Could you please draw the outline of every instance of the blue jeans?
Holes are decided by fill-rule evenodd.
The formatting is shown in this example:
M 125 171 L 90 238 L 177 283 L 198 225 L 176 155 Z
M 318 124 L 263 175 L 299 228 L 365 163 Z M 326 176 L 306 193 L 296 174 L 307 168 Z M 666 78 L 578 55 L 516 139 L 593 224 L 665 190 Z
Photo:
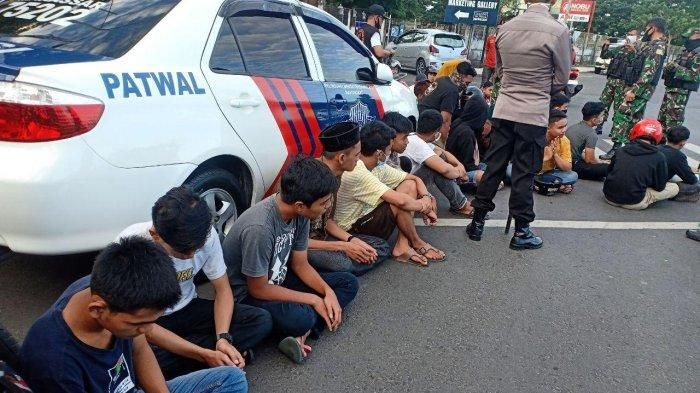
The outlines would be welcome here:
M 342 251 L 313 250 L 309 249 L 307 252 L 309 263 L 319 271 L 328 272 L 349 272 L 357 276 L 359 276 L 365 273 L 379 265 L 391 256 L 392 247 L 388 244 L 386 240 L 372 236 L 359 234 L 354 236 L 365 242 L 376 250 L 378 257 L 374 263 L 368 264 L 356 262 Z M 340 241 L 329 235 L 326 241 Z
M 247 380 L 243 371 L 235 367 L 218 367 L 198 371 L 185 375 L 176 378 L 166 382 L 168 389 L 171 393 L 246 393 L 248 390 Z M 137 392 L 143 392 L 141 389 Z
M 319 317 L 312 306 L 305 304 L 289 302 L 258 300 L 249 295 L 242 302 L 267 310 L 271 314 L 275 330 L 285 336 L 301 337 L 311 330 L 310 338 L 317 338 L 326 326 L 324 319 Z M 330 273 L 319 273 L 321 277 L 334 291 L 340 306 L 344 309 L 355 297 L 359 288 L 359 283 L 356 277 L 350 273 L 344 272 L 334 272 Z M 315 292 L 307 286 L 295 275 L 289 270 L 282 286 L 292 290 L 310 293 Z
M 418 170 L 413 173 L 413 174 L 421 179 L 425 184 L 427 186 L 434 184 L 444 196 L 448 199 L 451 209 L 458 210 L 464 207 L 468 201 L 466 196 L 464 195 L 456 181 L 445 177 L 423 164 Z
M 578 174 L 573 171 L 563 171 L 556 169 L 550 171 L 542 173 L 556 176 L 562 179 L 562 185 L 572 185 L 577 182 L 578 178 Z

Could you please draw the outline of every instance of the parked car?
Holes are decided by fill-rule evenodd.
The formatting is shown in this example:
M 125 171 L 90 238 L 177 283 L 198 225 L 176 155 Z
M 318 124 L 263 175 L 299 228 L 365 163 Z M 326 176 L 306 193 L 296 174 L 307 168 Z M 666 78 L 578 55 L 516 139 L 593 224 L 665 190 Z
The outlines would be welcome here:
M 594 70 L 596 74 L 606 73 L 609 65 L 612 59 L 610 58 L 606 59 L 602 59 L 599 54 L 595 61 Z M 611 38 L 610 48 L 613 49 L 621 46 L 625 44 L 624 38 L 619 39 L 615 38 Z
M 223 235 L 242 211 L 265 196 L 274 193 L 284 165 L 297 153 L 320 155 L 319 131 L 332 123 L 349 120 L 363 124 L 383 115 L 385 110 L 398 111 L 415 121 L 417 114 L 415 95 L 394 79 L 388 65 L 378 64 L 367 48 L 338 20 L 317 8 L 295 0 L 114 0 L 99 2 L 27 2 L 0 1 L 0 241 L 0 245 L 18 252 L 41 254 L 71 253 L 101 249 L 128 225 L 150 219 L 150 209 L 156 199 L 172 187 L 186 184 L 201 193 L 215 215 L 215 227 Z
M 429 66 L 433 65 L 439 68 L 445 62 L 449 60 L 462 57 L 466 59 L 468 53 L 465 41 L 463 37 L 455 33 L 432 29 L 418 29 L 407 31 L 387 45 L 387 49 L 394 50 L 395 53 L 393 57 L 401 63 L 403 69 L 407 69 L 414 70 L 418 73 L 425 73 Z

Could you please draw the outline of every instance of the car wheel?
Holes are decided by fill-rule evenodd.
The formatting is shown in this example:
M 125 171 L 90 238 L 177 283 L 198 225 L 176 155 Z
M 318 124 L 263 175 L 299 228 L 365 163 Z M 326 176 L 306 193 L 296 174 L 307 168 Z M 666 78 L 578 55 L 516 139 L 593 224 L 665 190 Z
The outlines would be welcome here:
M 204 171 L 187 180 L 185 184 L 197 192 L 208 205 L 213 217 L 213 224 L 222 241 L 231 228 L 243 206 L 243 195 L 238 181 L 235 176 L 226 170 L 219 168 L 212 168 Z
M 4 361 L 17 371 L 20 366 L 19 355 L 19 346 L 17 342 L 5 328 L 0 324 L 0 360 Z
M 594 69 L 594 73 L 597 74 L 601 74 L 602 70 L 600 67 L 595 67 Z
M 425 61 L 421 58 L 419 58 L 416 63 L 416 75 L 421 74 L 426 74 L 427 69 Z

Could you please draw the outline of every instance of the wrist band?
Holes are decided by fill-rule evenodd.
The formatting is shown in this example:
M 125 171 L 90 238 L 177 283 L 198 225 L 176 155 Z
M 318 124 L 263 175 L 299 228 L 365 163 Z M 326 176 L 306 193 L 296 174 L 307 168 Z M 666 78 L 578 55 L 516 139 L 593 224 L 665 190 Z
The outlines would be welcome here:
M 355 239 L 355 236 L 351 235 L 346 241 L 346 242 L 350 242 L 354 237 Z

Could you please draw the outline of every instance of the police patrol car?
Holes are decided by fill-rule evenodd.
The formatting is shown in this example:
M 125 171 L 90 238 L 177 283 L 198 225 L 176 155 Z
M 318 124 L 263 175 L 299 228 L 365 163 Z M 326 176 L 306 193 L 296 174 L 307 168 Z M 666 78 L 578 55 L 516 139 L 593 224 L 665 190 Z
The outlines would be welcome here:
M 328 13 L 294 0 L 62 0 L 16 1 L 0 1 L 0 244 L 15 251 L 40 254 L 68 253 L 100 249 L 127 225 L 149 219 L 152 203 L 169 188 L 186 183 L 199 191 L 215 213 L 217 230 L 223 234 L 242 210 L 273 192 L 284 165 L 298 152 L 317 156 L 322 151 L 317 135 L 328 124 L 349 119 L 362 124 L 382 116 L 385 110 L 399 111 L 414 121 L 417 116 L 415 96 L 401 84 L 392 82 L 391 69 L 377 61 L 352 33 Z

